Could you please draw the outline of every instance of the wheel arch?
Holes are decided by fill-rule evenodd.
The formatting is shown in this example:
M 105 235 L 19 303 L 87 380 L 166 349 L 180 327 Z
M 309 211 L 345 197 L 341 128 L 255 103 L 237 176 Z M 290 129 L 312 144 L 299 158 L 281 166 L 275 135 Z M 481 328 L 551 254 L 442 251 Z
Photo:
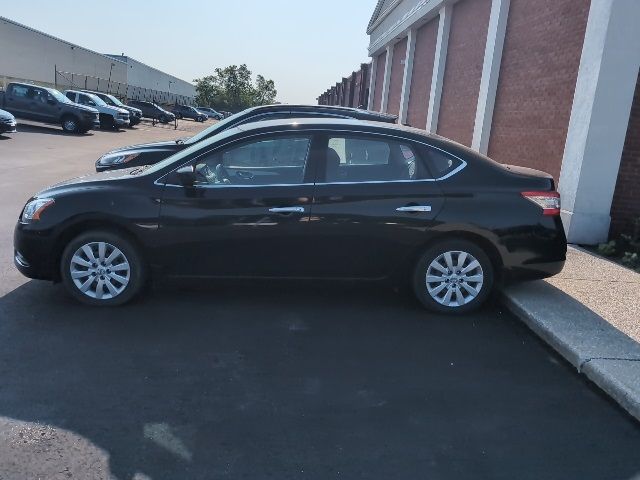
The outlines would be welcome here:
M 485 252 L 492 264 L 494 271 L 494 278 L 496 283 L 502 280 L 504 264 L 503 257 L 496 245 L 486 236 L 480 233 L 472 231 L 460 229 L 456 229 L 446 231 L 438 232 L 413 250 L 407 257 L 398 273 L 400 278 L 409 279 L 421 255 L 428 249 L 434 245 L 449 240 L 465 240 L 474 243 Z
M 108 218 L 82 218 L 66 225 L 57 236 L 52 252 L 52 268 L 53 280 L 58 283 L 61 279 L 60 274 L 60 262 L 65 248 L 72 239 L 85 232 L 93 230 L 101 230 L 106 231 L 123 236 L 136 247 L 143 262 L 148 263 L 142 243 L 135 233 L 121 223 L 114 219 Z

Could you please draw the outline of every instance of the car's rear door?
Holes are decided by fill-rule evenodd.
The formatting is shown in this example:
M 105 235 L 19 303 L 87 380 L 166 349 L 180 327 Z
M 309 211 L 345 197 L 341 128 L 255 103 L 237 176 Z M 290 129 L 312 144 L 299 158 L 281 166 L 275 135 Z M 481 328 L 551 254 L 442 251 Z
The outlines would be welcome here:
M 312 157 L 314 136 L 306 132 L 264 133 L 204 153 L 188 164 L 195 168 L 197 181 L 193 187 L 184 187 L 172 174 L 167 177 L 162 200 L 160 230 L 160 253 L 167 274 L 181 276 L 244 277 L 296 277 L 308 275 L 309 245 L 309 219 L 313 193 Z
M 10 86 L 5 94 L 5 106 L 6 110 L 17 116 L 26 118 L 30 118 L 29 105 L 30 100 L 29 93 L 30 87 L 23 85 L 12 84 Z
M 325 158 L 320 167 L 310 222 L 316 271 L 327 277 L 382 278 L 392 274 L 429 239 L 445 200 L 438 185 L 426 165 L 421 145 L 404 139 L 369 133 L 337 132 L 325 134 L 321 143 Z

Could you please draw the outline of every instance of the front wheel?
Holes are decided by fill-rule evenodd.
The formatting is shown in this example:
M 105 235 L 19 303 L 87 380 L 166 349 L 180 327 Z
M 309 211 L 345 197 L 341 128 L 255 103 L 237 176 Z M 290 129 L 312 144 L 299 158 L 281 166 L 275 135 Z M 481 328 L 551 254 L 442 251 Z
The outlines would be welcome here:
M 80 234 L 68 244 L 63 253 L 60 266 L 63 283 L 68 292 L 77 300 L 88 305 L 99 306 L 114 306 L 123 304 L 132 299 L 140 290 L 144 283 L 146 271 L 144 263 L 136 247 L 127 239 L 120 235 L 107 231 L 96 230 Z
M 68 116 L 63 117 L 61 123 L 62 129 L 67 133 L 79 133 L 80 129 L 80 124 L 77 118 L 71 115 L 66 115 Z
M 467 313 L 476 309 L 482 305 L 489 295 L 493 286 L 494 276 L 493 266 L 487 255 L 480 247 L 473 243 L 465 240 L 445 240 L 427 249 L 419 260 L 414 271 L 413 282 L 414 291 L 418 299 L 430 310 L 442 313 L 455 314 Z

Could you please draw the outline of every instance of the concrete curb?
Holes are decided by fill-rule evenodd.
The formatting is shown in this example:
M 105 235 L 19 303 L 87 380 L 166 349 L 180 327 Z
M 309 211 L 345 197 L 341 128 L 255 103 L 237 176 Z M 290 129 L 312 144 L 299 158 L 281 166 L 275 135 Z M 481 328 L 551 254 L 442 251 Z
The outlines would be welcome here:
M 534 332 L 557 351 L 581 373 L 585 375 L 637 419 L 640 420 L 640 344 L 618 330 L 601 317 L 582 304 L 549 283 L 541 281 L 507 287 L 502 292 L 502 300 L 505 307 L 517 316 Z

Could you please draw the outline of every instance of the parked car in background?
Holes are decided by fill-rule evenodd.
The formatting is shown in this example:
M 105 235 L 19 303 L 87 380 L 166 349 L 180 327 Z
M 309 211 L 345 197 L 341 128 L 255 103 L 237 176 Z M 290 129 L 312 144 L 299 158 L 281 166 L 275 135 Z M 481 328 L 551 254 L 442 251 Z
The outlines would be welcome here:
M 17 123 L 15 117 L 10 113 L 4 110 L 0 110 L 0 134 L 7 133 L 14 133 L 17 131 L 16 127 Z
M 4 93 L 0 93 L 0 107 L 16 117 L 45 123 L 61 125 L 64 131 L 70 133 L 85 133 L 89 130 L 100 126 L 98 110 L 94 108 L 77 104 L 73 102 L 60 92 L 54 89 L 16 82 L 11 82 Z
M 133 298 L 154 274 L 180 278 L 304 278 L 366 280 L 390 279 L 395 285 L 409 283 L 425 308 L 442 313 L 465 313 L 480 307 L 498 281 L 543 278 L 562 271 L 567 245 L 560 215 L 560 201 L 552 176 L 532 169 L 498 164 L 471 149 L 421 130 L 373 122 L 315 118 L 256 122 L 229 129 L 199 142 L 156 165 L 87 176 L 50 187 L 31 197 L 24 208 L 14 233 L 15 266 L 29 278 L 61 281 L 73 298 L 90 305 L 119 305 Z
M 82 92 L 89 93 L 93 94 L 102 100 L 110 106 L 120 108 L 126 110 L 129 114 L 129 119 L 130 121 L 129 126 L 132 127 L 140 123 L 142 119 L 142 111 L 139 109 L 125 104 L 121 102 L 118 98 L 113 95 L 100 92 L 91 91 L 87 90 L 82 90 Z
M 319 105 L 292 105 L 279 104 L 254 107 L 245 110 L 223 120 L 205 129 L 192 137 L 175 141 L 156 142 L 152 143 L 118 148 L 107 153 L 100 157 L 96 163 L 96 170 L 98 171 L 150 164 L 156 163 L 181 150 L 230 128 L 239 125 L 262 120 L 289 118 L 349 118 L 394 123 L 398 117 L 392 115 L 346 107 Z
M 163 123 L 167 123 L 171 122 L 175 120 L 175 115 L 156 104 L 152 102 L 143 101 L 137 100 L 131 100 L 126 103 L 130 106 L 140 109 L 144 118 L 149 118 L 157 120 Z
M 220 111 L 220 113 L 222 113 L 224 118 L 226 118 L 232 116 L 233 114 L 232 112 L 224 111 Z
M 175 104 L 170 108 L 171 112 L 179 119 L 187 118 L 192 119 L 196 121 L 201 122 L 205 121 L 208 117 L 205 113 L 201 113 L 195 108 L 191 106 Z
M 223 114 L 211 108 L 207 107 L 196 107 L 198 111 L 199 111 L 206 114 L 209 118 L 213 118 L 217 120 L 221 120 L 225 117 L 224 116 Z
M 73 102 L 94 108 L 98 110 L 101 128 L 119 128 L 129 126 L 129 114 L 127 110 L 121 108 L 110 106 L 100 98 L 93 94 L 74 90 L 64 90 L 64 95 Z

